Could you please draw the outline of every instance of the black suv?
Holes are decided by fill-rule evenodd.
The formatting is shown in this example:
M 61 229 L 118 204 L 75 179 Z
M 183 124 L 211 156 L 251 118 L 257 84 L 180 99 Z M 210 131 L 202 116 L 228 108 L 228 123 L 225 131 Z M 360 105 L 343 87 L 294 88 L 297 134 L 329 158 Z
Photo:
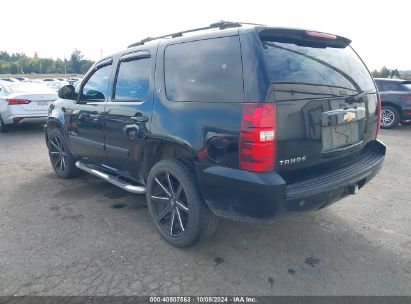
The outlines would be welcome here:
M 381 121 L 381 127 L 388 129 L 396 127 L 400 122 L 407 125 L 411 120 L 411 81 L 396 79 L 375 78 L 377 79 L 374 79 L 381 97 L 382 102 Z
M 60 99 L 51 104 L 45 135 L 53 168 L 59 177 L 68 178 L 86 171 L 130 192 L 146 194 L 149 211 L 160 234 L 171 244 L 181 247 L 193 244 L 215 231 L 218 217 L 257 222 L 270 222 L 277 216 L 322 208 L 350 194 L 354 193 L 378 173 L 385 156 L 385 146 L 377 140 L 380 108 L 375 85 L 365 65 L 349 45 L 351 41 L 339 36 L 318 32 L 225 22 L 220 22 L 207 27 L 144 40 L 134 44 L 124 51 L 100 60 L 88 72 L 78 87 L 66 86 L 59 90 Z

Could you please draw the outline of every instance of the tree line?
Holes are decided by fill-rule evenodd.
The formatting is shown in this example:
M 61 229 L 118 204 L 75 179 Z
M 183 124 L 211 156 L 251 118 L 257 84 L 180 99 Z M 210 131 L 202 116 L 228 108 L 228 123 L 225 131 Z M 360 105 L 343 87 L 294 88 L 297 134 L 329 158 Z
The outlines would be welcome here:
M 23 53 L 14 53 L 10 54 L 5 51 L 0 51 L 0 74 L 28 74 L 32 73 L 41 74 L 65 74 L 63 73 L 72 74 L 74 73 L 79 74 L 84 74 L 91 66 L 95 62 L 84 58 L 84 56 L 80 50 L 74 49 L 69 59 L 40 58 L 36 52 L 32 58 Z
M 401 78 L 400 71 L 399 73 L 398 69 L 389 69 L 385 66 L 378 71 L 379 70 L 373 70 L 371 73 L 374 78 Z

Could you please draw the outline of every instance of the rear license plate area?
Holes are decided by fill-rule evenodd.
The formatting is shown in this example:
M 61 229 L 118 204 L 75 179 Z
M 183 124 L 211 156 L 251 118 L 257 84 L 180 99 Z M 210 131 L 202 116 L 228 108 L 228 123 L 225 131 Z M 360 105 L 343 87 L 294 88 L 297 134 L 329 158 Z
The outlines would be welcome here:
M 359 133 L 358 122 L 353 122 L 344 124 L 322 128 L 322 134 L 323 152 L 326 152 L 351 146 L 360 142 Z
M 51 101 L 36 101 L 36 104 L 39 106 L 47 106 L 52 103 L 51 102 Z
M 362 141 L 362 135 L 364 131 L 365 108 L 359 108 L 357 109 L 339 110 L 322 113 L 322 124 L 321 131 L 322 137 L 323 153 L 326 153 L 342 149 L 349 148 L 356 145 Z

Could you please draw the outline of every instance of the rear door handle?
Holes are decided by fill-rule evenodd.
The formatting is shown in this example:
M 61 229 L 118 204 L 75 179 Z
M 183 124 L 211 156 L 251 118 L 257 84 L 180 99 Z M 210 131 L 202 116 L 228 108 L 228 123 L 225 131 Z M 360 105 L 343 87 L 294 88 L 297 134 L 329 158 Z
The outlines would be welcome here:
M 148 117 L 144 116 L 134 116 L 130 117 L 132 120 L 138 123 L 144 123 L 148 121 Z

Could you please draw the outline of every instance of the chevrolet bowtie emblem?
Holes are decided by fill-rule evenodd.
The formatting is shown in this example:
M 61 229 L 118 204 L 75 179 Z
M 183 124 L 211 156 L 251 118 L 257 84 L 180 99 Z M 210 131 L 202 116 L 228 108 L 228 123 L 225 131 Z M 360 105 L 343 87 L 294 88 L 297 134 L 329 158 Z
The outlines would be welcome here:
M 355 120 L 356 116 L 356 113 L 354 112 L 348 112 L 344 114 L 343 121 L 346 122 L 350 122 L 354 120 Z

